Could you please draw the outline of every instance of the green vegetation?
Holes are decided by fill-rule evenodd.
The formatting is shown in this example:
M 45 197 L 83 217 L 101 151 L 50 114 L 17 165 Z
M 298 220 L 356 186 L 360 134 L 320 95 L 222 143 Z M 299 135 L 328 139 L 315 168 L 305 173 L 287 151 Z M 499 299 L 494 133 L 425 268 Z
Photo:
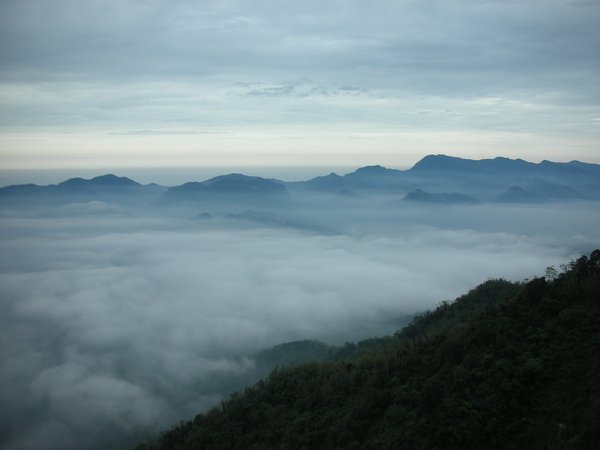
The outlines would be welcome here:
M 597 448 L 600 436 L 600 250 L 595 250 L 589 258 L 584 256 L 571 263 L 563 273 L 518 284 L 500 280 L 490 280 L 453 302 L 444 302 L 438 308 L 419 317 L 393 337 L 371 340 L 353 347 L 349 344 L 331 353 L 334 360 L 308 363 L 274 370 L 268 377 L 209 411 L 177 426 L 139 449 L 404 449 L 479 449 L 483 448 L 546 449 Z

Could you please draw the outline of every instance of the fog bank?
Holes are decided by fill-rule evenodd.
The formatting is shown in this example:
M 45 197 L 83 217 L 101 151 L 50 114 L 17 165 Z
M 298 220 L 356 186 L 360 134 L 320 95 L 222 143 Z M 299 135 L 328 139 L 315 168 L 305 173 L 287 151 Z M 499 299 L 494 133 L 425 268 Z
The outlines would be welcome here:
M 457 228 L 449 229 L 413 224 L 398 232 L 353 235 L 308 233 L 304 231 L 263 227 L 232 227 L 218 221 L 202 222 L 164 217 L 135 217 L 110 213 L 98 216 L 70 215 L 50 217 L 4 215 L 1 222 L 0 283 L 2 287 L 0 405 L 7 413 L 0 423 L 0 447 L 11 449 L 125 448 L 185 417 L 190 417 L 214 404 L 252 372 L 255 362 L 246 356 L 266 347 L 295 339 L 317 339 L 333 344 L 394 332 L 393 318 L 433 307 L 440 301 L 453 298 L 490 277 L 521 279 L 543 273 L 546 266 L 565 262 L 582 247 L 592 246 L 594 237 L 585 227 L 567 237 Z

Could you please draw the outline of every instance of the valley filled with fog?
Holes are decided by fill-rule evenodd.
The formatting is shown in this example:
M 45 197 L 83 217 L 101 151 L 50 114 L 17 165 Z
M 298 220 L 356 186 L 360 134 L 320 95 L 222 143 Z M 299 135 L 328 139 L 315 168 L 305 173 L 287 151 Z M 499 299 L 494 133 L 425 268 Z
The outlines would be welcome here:
M 205 410 L 260 376 L 253 354 L 277 344 L 304 339 L 319 340 L 331 345 L 394 333 L 405 318 L 452 299 L 489 278 L 520 280 L 542 275 L 548 265 L 558 266 L 596 247 L 600 239 L 598 199 L 593 196 L 597 175 L 578 179 L 579 187 L 524 175 L 522 180 L 487 179 L 485 183 L 460 175 L 444 183 L 439 177 L 391 173 L 383 177 L 380 169 L 366 179 L 341 182 L 333 176 L 306 186 L 274 180 L 231 177 L 190 186 L 197 191 L 144 185 L 145 192 L 127 191 L 114 180 L 98 189 L 88 180 L 70 182 L 66 187 L 9 187 L 0 192 L 0 283 L 2 287 L 0 404 L 7 413 L 0 424 L 1 448 L 128 448 L 185 418 Z M 500 197 L 514 184 L 522 190 L 520 199 Z M 572 198 L 552 198 L 551 192 L 570 193 Z M 553 188 L 533 193 L 532 185 Z M 385 179 L 385 183 L 376 186 L 370 181 Z
M 600 0 L 307 1 L 175 0 L 0 0 L 0 450 L 347 449 L 594 448 L 600 440 L 600 364 L 596 347 L 600 333 Z

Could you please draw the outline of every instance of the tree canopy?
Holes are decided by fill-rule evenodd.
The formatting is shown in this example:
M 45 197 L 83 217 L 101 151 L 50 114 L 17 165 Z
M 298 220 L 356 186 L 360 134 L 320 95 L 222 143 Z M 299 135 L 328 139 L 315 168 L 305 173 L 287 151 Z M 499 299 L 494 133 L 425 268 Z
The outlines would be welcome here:
M 453 302 L 444 302 L 435 309 L 416 318 L 395 336 L 367 341 L 363 346 L 349 344 L 330 353 L 329 361 L 312 362 L 276 369 L 265 379 L 226 400 L 217 407 L 164 433 L 153 442 L 139 446 L 138 450 L 177 449 L 477 449 L 485 448 L 576 449 L 596 448 L 600 438 L 600 249 L 569 263 L 563 272 L 521 283 L 513 283 L 503 280 L 489 280 Z

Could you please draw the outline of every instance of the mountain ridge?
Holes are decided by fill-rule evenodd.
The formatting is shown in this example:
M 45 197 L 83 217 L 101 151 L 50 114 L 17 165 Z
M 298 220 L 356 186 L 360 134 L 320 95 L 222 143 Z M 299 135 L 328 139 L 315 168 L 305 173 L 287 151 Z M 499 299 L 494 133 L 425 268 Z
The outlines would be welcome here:
M 572 160 L 568 162 L 558 162 L 543 160 L 539 163 L 530 162 L 519 158 L 513 159 L 499 156 L 492 158 L 486 158 L 478 160 L 458 157 L 442 154 L 431 154 L 423 157 L 411 167 L 405 170 L 386 167 L 378 164 L 359 167 L 355 170 L 344 175 L 340 175 L 333 172 L 328 174 L 297 182 L 288 182 L 275 179 L 255 176 L 250 176 L 238 173 L 233 173 L 216 176 L 203 181 L 192 181 L 169 187 L 177 187 L 189 183 L 212 184 L 223 178 L 252 178 L 272 181 L 286 184 L 301 183 L 324 179 L 342 179 L 348 176 L 367 175 L 399 175 L 414 171 L 432 170 L 462 168 L 476 168 L 496 166 L 529 167 L 567 167 L 581 171 L 596 173 L 600 173 L 600 164 Z M 145 186 L 130 178 L 124 176 L 120 177 L 110 173 L 88 179 L 77 177 L 71 178 L 56 184 L 40 185 L 33 183 L 13 184 L 0 187 L 0 189 L 17 186 L 30 186 L 47 187 L 65 185 L 114 185 Z M 146 184 L 162 186 L 155 183 Z
M 486 282 L 453 302 L 442 302 L 438 308 L 419 317 L 393 338 L 381 342 L 369 351 L 336 361 L 314 362 L 274 370 L 268 377 L 209 411 L 174 427 L 152 442 L 139 446 L 138 450 L 238 449 L 303 448 L 338 449 L 346 448 L 411 449 L 549 448 L 594 449 L 600 437 L 600 360 L 597 353 L 600 340 L 600 249 L 571 262 L 564 273 L 548 272 L 548 276 L 521 283 L 501 281 Z
M 141 184 L 127 177 L 119 177 L 113 174 L 104 174 L 106 175 L 97 176 L 93 178 L 89 179 L 80 178 L 80 177 L 71 178 L 58 184 L 57 187 L 66 186 L 112 186 L 110 187 L 119 186 L 141 186 Z
M 61 196 L 76 196 L 80 198 L 93 200 L 104 195 L 143 193 L 149 197 L 155 194 L 163 198 L 157 203 L 163 204 L 173 201 L 199 201 L 207 196 L 224 195 L 229 197 L 249 195 L 256 197 L 284 198 L 289 195 L 307 192 L 331 194 L 352 194 L 342 196 L 348 199 L 356 197 L 360 192 L 405 195 L 418 189 L 428 192 L 457 192 L 479 201 L 506 202 L 510 195 L 504 195 L 512 186 L 532 192 L 531 199 L 538 195 L 549 201 L 600 199 L 600 164 L 572 161 L 566 163 L 543 160 L 539 163 L 502 157 L 475 160 L 439 154 L 425 156 L 410 168 L 405 170 L 389 168 L 379 165 L 362 166 L 344 175 L 332 173 L 302 181 L 290 182 L 236 173 L 221 175 L 202 181 L 192 181 L 169 187 L 152 184 L 143 185 L 130 178 L 107 174 L 90 179 L 72 178 L 55 185 L 40 186 L 35 184 L 10 185 L 0 188 L 0 199 L 25 199 L 32 202 L 37 198 L 50 198 L 60 201 Z M 522 197 L 516 203 L 525 201 Z

